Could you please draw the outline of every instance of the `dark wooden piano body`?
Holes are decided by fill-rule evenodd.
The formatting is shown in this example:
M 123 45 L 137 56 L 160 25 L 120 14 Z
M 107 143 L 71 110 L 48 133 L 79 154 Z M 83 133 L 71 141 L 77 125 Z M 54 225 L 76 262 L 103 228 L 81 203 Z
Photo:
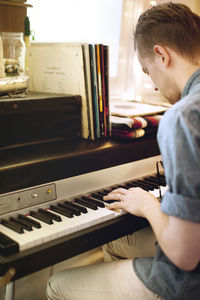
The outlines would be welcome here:
M 159 150 L 155 136 L 148 136 L 132 141 L 125 141 L 113 139 L 104 139 L 96 141 L 81 140 L 67 141 L 61 141 L 14 148 L 0 151 L 0 194 L 2 194 L 63 179 L 99 170 L 121 165 L 131 162 L 138 161 L 150 157 L 159 155 Z M 7 270 L 12 267 L 16 268 L 16 273 L 13 280 L 17 279 L 76 255 L 115 239 L 142 228 L 148 225 L 146 220 L 126 214 L 117 219 L 107 221 L 103 223 L 70 235 L 44 244 L 22 252 L 5 257 L 0 256 L 0 276 L 4 275 Z

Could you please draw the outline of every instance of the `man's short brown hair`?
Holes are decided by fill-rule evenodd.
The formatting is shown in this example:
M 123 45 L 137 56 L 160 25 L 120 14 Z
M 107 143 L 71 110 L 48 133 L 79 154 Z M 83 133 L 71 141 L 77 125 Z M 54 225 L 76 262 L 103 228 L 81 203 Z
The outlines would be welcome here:
M 153 49 L 154 45 L 158 44 L 163 46 L 167 46 L 171 48 L 181 55 L 192 60 L 198 51 L 200 55 L 200 17 L 194 13 L 185 5 L 178 3 L 169 2 L 159 5 L 155 6 L 145 11 L 139 18 L 134 35 L 134 46 L 139 52 L 141 56 L 145 56 L 153 58 Z

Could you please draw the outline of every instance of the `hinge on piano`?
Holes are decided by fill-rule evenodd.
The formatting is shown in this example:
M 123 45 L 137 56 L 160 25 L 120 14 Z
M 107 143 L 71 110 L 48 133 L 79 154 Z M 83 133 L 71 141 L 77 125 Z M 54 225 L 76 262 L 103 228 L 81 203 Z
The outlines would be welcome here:
M 0 287 L 2 287 L 10 283 L 12 279 L 13 276 L 15 275 L 16 271 L 14 268 L 10 268 L 5 274 L 4 276 L 0 277 Z

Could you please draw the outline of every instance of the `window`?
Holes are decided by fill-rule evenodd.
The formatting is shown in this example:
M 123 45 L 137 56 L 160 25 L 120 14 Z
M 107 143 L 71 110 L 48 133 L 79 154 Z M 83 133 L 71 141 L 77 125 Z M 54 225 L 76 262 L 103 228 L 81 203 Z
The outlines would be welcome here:
M 117 64 L 119 52 L 119 45 L 121 25 L 121 17 L 123 0 L 56 0 L 35 0 L 29 1 L 33 6 L 33 8 L 27 9 L 31 24 L 31 29 L 35 31 L 35 40 L 38 42 L 74 42 L 103 43 L 110 46 L 110 76 L 114 78 L 117 74 Z
M 27 9 L 31 24 L 31 28 L 35 33 L 35 40 L 46 42 L 52 41 L 57 42 L 65 42 L 82 41 L 92 43 L 101 43 L 108 44 L 110 49 L 110 96 L 111 100 L 122 100 L 143 99 L 150 102 L 159 101 L 166 101 L 159 93 L 154 91 L 154 86 L 148 76 L 143 73 L 133 49 L 133 31 L 140 13 L 146 9 L 151 5 L 158 3 L 166 2 L 166 0 L 158 0 L 156 1 L 144 0 L 54 0 L 28 0 L 34 7 Z M 198 11 L 200 4 L 195 0 L 188 1 L 184 0 L 179 2 L 187 4 L 194 10 Z

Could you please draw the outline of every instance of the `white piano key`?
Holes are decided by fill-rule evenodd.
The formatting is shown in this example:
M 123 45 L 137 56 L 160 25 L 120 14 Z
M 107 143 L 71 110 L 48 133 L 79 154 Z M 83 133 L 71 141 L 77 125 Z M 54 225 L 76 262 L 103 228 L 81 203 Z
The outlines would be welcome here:
M 12 239 L 18 243 L 20 251 L 22 251 L 26 250 L 27 246 L 27 242 L 26 241 L 23 237 L 23 233 L 21 234 L 18 233 L 6 227 L 1 224 L 0 225 L 0 231 L 4 234 L 8 236 Z
M 59 237 L 63 236 L 67 234 L 70 234 L 78 230 L 79 230 L 79 225 L 82 215 L 78 216 L 74 216 L 73 218 L 69 218 L 60 214 L 56 213 L 57 214 L 61 216 L 62 220 L 62 222 L 54 222 L 53 229 L 56 233 L 57 232 Z M 49 210 L 50 212 L 52 211 L 50 210 Z M 89 222 L 89 219 L 88 220 Z
M 65 219 L 65 225 L 64 222 L 59 222 L 53 221 L 53 224 L 47 224 L 41 221 L 38 222 L 41 224 L 41 228 L 34 230 L 33 234 L 30 233 L 32 232 L 28 232 L 30 239 L 33 238 L 33 241 L 37 240 L 37 235 L 39 240 L 40 237 L 41 243 L 44 243 L 52 240 L 57 238 L 58 236 L 58 231 L 64 232 L 64 234 L 68 234 L 71 233 L 71 229 L 74 225 L 70 220 L 72 219 L 65 218 L 69 220 L 68 221 L 67 223 Z M 30 216 L 31 219 L 36 220 L 34 217 Z M 36 238 L 35 236 L 36 233 Z
M 20 246 L 21 251 L 23 246 L 23 250 L 25 250 L 27 249 L 41 244 L 48 240 L 48 236 L 45 236 L 46 233 L 44 231 L 45 223 L 44 223 L 40 221 L 39 223 L 41 224 L 41 228 L 38 229 L 33 227 L 32 226 L 33 230 L 31 231 L 24 230 L 24 233 L 20 234 L 16 233 L 16 236 L 14 231 L 10 230 L 12 232 L 10 233 L 9 231 L 9 237 L 11 237 L 11 235 L 16 238 L 20 241 L 21 239 Z M 30 216 L 27 216 L 31 219 L 36 220 Z
M 161 193 L 163 196 L 168 189 L 168 186 L 161 186 Z
M 151 194 L 155 196 L 157 198 L 161 197 L 160 196 L 159 191 L 159 189 L 155 189 L 151 191 L 149 191 L 150 193 Z
M 47 235 L 48 231 L 48 229 L 49 229 L 51 228 L 47 226 L 53 226 L 53 224 L 51 225 L 49 225 L 29 215 L 28 214 L 28 218 L 29 218 L 40 223 L 41 227 L 41 228 L 34 230 L 34 234 L 30 234 L 33 232 L 27 232 L 30 233 L 29 236 L 33 236 L 34 239 L 35 232 L 37 235 L 38 233 L 38 237 L 40 237 L 44 243 L 46 240 L 46 242 L 50 240 L 49 237 L 49 235 Z
M 163 196 L 168 189 L 168 186 L 164 186 L 166 187 L 162 186 L 161 185 L 160 190 L 159 192 L 159 189 L 155 189 L 152 191 L 148 191 L 156 197 L 156 198 L 160 197 L 160 192 L 161 190 L 161 196 Z

